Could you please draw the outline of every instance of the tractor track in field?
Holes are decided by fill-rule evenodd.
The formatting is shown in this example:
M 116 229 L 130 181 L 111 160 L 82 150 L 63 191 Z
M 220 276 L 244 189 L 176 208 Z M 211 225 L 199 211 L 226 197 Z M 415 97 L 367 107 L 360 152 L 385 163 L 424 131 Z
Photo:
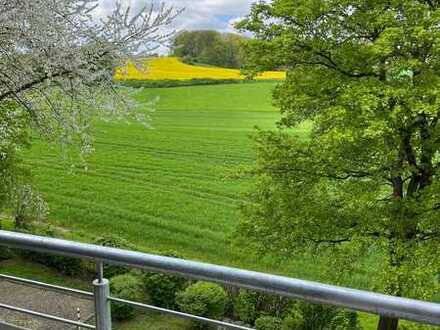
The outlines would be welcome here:
M 209 157 L 206 151 L 176 151 L 172 149 L 166 149 L 154 147 L 142 146 L 137 146 L 132 144 L 114 143 L 100 141 L 96 140 L 95 145 L 101 145 L 110 146 L 113 151 L 115 146 L 116 147 L 123 149 L 127 152 L 127 148 L 136 151 L 137 154 L 157 155 L 161 155 L 172 156 L 174 161 L 176 156 L 184 156 L 185 159 L 193 159 L 208 160 L 225 161 L 230 160 L 238 163 L 249 162 L 255 160 L 250 157 L 246 157 L 242 155 L 226 155 L 218 156 L 210 154 Z
M 125 182 L 130 184 L 130 188 L 134 188 L 136 187 L 143 191 L 149 188 L 156 188 L 162 192 L 172 194 L 177 192 L 183 194 L 202 200 L 211 204 L 220 205 L 227 207 L 231 207 L 231 205 L 239 206 L 239 205 L 246 200 L 236 197 L 230 196 L 213 191 L 206 190 L 199 187 L 195 188 L 188 188 L 175 186 L 171 188 L 169 183 L 164 183 L 152 182 L 150 177 L 144 179 L 134 176 L 130 176 L 109 171 L 88 170 L 81 174 L 84 175 L 96 178 L 104 178 L 119 182 Z M 56 166 L 44 163 L 39 163 L 40 166 L 46 167 L 51 170 L 55 169 L 62 170 L 62 166 Z M 83 187 L 86 183 L 82 183 Z
M 132 225 L 135 223 L 144 225 L 148 224 L 168 232 L 174 233 L 178 232 L 186 235 L 192 237 L 199 232 L 200 234 L 200 238 L 204 238 L 212 240 L 216 240 L 223 236 L 223 234 L 220 235 L 219 232 L 223 233 L 224 228 L 219 228 L 217 223 L 214 227 L 206 226 L 206 223 L 189 223 L 182 221 L 183 219 L 177 217 L 167 216 L 161 216 L 157 214 L 143 210 L 144 211 L 135 211 L 135 209 L 119 208 L 115 206 L 111 206 L 107 203 L 101 203 L 93 202 L 70 196 L 66 196 L 61 193 L 57 193 L 51 198 L 55 197 L 55 199 L 62 200 L 65 207 L 72 205 L 79 206 L 81 210 L 93 209 L 95 213 L 99 213 L 105 215 L 118 221 L 126 222 Z M 95 217 L 94 222 L 98 223 L 100 220 Z

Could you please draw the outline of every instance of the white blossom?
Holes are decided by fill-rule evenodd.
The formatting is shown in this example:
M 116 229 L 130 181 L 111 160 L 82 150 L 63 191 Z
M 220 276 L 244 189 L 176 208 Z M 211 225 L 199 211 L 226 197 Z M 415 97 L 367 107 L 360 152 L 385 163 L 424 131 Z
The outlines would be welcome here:
M 147 3 L 135 11 L 130 5 L 123 5 L 118 1 L 113 11 L 105 18 L 98 18 L 98 0 L 0 0 L 0 112 L 13 111 L 7 116 L 28 116 L 30 124 L 44 137 L 67 143 L 79 137 L 85 146 L 89 143 L 89 127 L 91 117 L 99 114 L 108 115 L 125 116 L 129 115 L 130 101 L 125 97 L 126 92 L 116 87 L 113 80 L 113 68 L 122 64 L 130 57 L 135 59 L 145 57 L 148 53 L 169 40 L 170 34 L 163 31 L 181 11 L 165 4 L 155 5 Z M 8 140 L 8 136 L 16 134 L 10 130 L 21 129 L 16 126 L 12 127 L 10 119 L 0 122 L 0 144 Z M 16 108 L 11 108 L 11 102 L 15 104 Z

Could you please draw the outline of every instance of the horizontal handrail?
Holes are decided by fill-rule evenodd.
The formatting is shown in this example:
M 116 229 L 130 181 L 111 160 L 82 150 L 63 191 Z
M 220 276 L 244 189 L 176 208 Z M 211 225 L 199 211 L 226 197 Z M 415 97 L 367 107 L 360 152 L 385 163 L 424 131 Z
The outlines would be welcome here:
M 40 312 L 33 311 L 26 309 L 13 306 L 1 303 L 0 304 L 0 308 L 6 309 L 12 311 L 30 315 L 62 323 L 72 325 L 79 327 L 90 329 L 95 329 L 97 328 L 93 325 L 88 324 L 80 322 L 74 321 L 48 314 Z
M 440 325 L 440 304 L 384 295 L 370 292 L 284 277 L 197 262 L 118 249 L 25 234 L 4 231 L 0 231 L 0 245 L 23 249 L 27 249 L 60 255 L 97 260 L 113 264 L 125 265 L 148 270 L 172 274 L 250 289 L 292 298 L 301 299 L 311 302 L 332 305 L 394 318 L 398 318 L 435 325 Z

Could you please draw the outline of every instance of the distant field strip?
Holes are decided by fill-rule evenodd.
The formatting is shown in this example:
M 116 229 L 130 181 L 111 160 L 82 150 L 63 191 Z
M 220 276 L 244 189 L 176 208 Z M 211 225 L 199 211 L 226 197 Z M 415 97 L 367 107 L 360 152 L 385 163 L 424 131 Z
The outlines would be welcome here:
M 240 74 L 240 70 L 213 67 L 195 66 L 186 64 L 182 62 L 177 58 L 173 57 L 163 57 L 145 61 L 144 68 L 138 69 L 133 63 L 129 63 L 125 66 L 117 69 L 115 76 L 116 80 L 181 80 L 202 79 L 225 80 L 242 80 L 246 78 Z M 256 78 L 258 80 L 283 80 L 286 76 L 285 72 L 272 71 L 263 73 Z

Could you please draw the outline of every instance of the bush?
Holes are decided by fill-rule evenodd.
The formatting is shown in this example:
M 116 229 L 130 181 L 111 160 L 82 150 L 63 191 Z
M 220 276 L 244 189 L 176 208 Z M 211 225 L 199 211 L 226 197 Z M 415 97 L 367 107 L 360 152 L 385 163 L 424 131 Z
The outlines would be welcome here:
M 82 264 L 80 259 L 49 254 L 39 252 L 31 251 L 21 251 L 21 255 L 25 258 L 37 263 L 44 265 L 50 268 L 54 269 L 63 274 L 69 276 L 74 276 L 79 275 L 83 273 L 83 269 Z
M 122 299 L 134 301 L 139 301 L 142 297 L 142 286 L 141 282 L 139 278 L 132 274 L 126 274 L 113 277 L 110 281 L 110 287 L 111 295 Z M 120 321 L 131 319 L 135 316 L 135 311 L 134 307 L 124 304 L 112 302 L 111 311 L 113 320 Z
M 187 282 L 184 278 L 164 274 L 154 273 L 146 273 L 143 278 L 144 287 L 146 292 L 149 296 L 153 304 L 157 306 L 169 309 L 176 309 L 176 299 L 177 293 L 183 290 Z
M 0 261 L 11 259 L 14 255 L 13 251 L 9 248 L 5 247 L 0 247 Z
M 283 323 L 283 330 L 307 330 L 326 329 L 330 330 L 347 329 L 355 330 L 360 329 L 356 312 L 346 311 L 332 307 L 322 305 L 318 305 L 302 302 L 296 303 L 288 317 L 286 317 Z
M 124 239 L 114 235 L 107 235 L 109 236 L 98 237 L 94 242 L 94 244 L 107 247 L 123 249 L 130 250 L 135 250 L 134 246 Z M 104 276 L 107 278 L 111 278 L 120 275 L 128 273 L 131 269 L 127 267 L 108 264 L 104 264 L 103 268 L 104 270 Z
M 246 290 L 241 289 L 235 303 L 235 308 L 238 318 L 242 321 L 248 324 L 254 324 L 255 320 L 259 317 L 260 312 L 259 311 L 260 304 L 263 296 L 259 293 L 254 291 Z
M 20 254 L 25 258 L 37 263 L 39 263 L 56 270 L 65 275 L 70 276 L 74 276 L 79 275 L 83 273 L 83 269 L 81 260 L 76 258 L 67 257 L 44 253 L 26 250 L 20 250 Z M 34 228 L 30 230 L 20 230 L 23 232 L 31 234 L 49 237 L 55 237 L 54 232 L 51 228 L 47 228 L 43 229 Z
M 185 291 L 181 292 L 177 295 L 177 304 L 183 312 L 213 319 L 221 319 L 224 315 L 225 308 L 227 301 L 227 296 L 224 289 L 220 285 L 204 282 L 198 282 L 188 287 L 187 287 Z M 199 327 L 203 327 L 200 323 L 195 325 Z
M 226 302 L 224 317 L 228 319 L 234 320 L 238 320 L 237 315 L 235 311 L 235 304 L 239 291 L 239 289 L 233 286 L 231 286 L 225 285 L 227 286 L 223 286 L 227 296 L 227 304 Z
M 278 296 L 265 294 L 254 291 L 241 289 L 237 298 L 235 301 L 235 310 L 239 319 L 248 324 L 253 324 L 258 317 L 271 315 L 275 317 L 282 318 L 288 314 L 293 303 L 291 299 Z
M 183 291 L 189 281 L 181 277 L 163 274 L 159 273 L 147 272 L 144 273 L 143 282 L 145 291 L 149 296 L 153 304 L 157 306 L 169 309 L 176 309 L 177 306 L 176 301 L 177 292 Z M 160 254 L 167 257 L 178 258 L 181 257 L 173 252 L 167 252 Z
M 255 322 L 255 328 L 258 330 L 278 330 L 282 328 L 282 320 L 279 318 L 267 316 L 266 316 L 258 318 Z

